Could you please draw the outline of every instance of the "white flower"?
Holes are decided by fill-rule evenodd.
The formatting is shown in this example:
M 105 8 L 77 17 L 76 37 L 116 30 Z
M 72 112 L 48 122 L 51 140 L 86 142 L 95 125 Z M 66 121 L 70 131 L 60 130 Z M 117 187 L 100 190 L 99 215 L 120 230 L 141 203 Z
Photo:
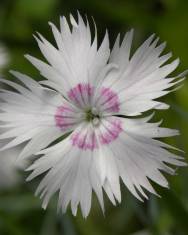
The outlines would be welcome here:
M 152 193 L 156 193 L 150 183 L 148 178 L 164 187 L 168 186 L 167 180 L 162 176 L 161 171 L 173 174 L 174 170 L 168 165 L 185 166 L 183 158 L 167 150 L 174 148 L 153 138 L 167 137 L 177 135 L 178 131 L 160 127 L 160 123 L 148 123 L 152 116 L 144 118 L 127 118 L 151 109 L 163 109 L 168 107 L 166 104 L 153 100 L 170 92 L 169 88 L 180 82 L 184 74 L 174 77 L 166 77 L 177 67 L 179 59 L 167 65 L 162 65 L 170 58 L 171 54 L 160 56 L 166 44 L 157 45 L 158 39 L 154 40 L 153 34 L 130 58 L 130 53 L 133 31 L 128 32 L 120 45 L 118 36 L 112 52 L 110 52 L 107 32 L 102 43 L 98 49 L 96 32 L 92 42 L 89 24 L 85 25 L 80 15 L 78 23 L 71 17 L 72 31 L 65 18 L 60 19 L 61 32 L 58 31 L 54 25 L 50 23 L 58 48 L 58 50 L 40 35 L 36 39 L 41 50 L 49 64 L 41 61 L 31 56 L 26 56 L 39 70 L 43 76 L 47 79 L 39 83 L 24 75 L 16 72 L 12 72 L 24 86 L 5 80 L 0 80 L 17 91 L 2 90 L 0 96 L 3 101 L 1 107 L 0 121 L 4 122 L 4 132 L 0 137 L 1 139 L 10 138 L 10 142 L 1 149 L 8 149 L 26 141 L 26 144 L 19 157 L 20 159 L 28 157 L 32 154 L 38 154 L 38 159 L 27 169 L 33 171 L 28 180 L 32 179 L 44 173 L 46 174 L 39 186 L 36 193 L 43 197 L 43 205 L 45 209 L 51 197 L 55 192 L 59 192 L 58 208 L 65 212 L 69 203 L 75 216 L 79 203 L 84 217 L 88 215 L 91 205 L 92 191 L 95 191 L 104 212 L 103 189 L 113 204 L 121 201 L 120 184 L 120 178 L 135 197 L 141 200 L 148 197 L 143 188 Z

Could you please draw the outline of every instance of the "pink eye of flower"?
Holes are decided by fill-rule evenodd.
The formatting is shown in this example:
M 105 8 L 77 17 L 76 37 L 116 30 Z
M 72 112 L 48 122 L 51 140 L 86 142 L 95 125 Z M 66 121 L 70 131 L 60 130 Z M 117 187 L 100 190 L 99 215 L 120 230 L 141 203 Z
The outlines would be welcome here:
M 121 121 L 117 119 L 114 118 L 114 119 L 106 123 L 109 125 L 102 131 L 98 135 L 98 141 L 94 130 L 88 133 L 77 132 L 73 133 L 71 137 L 72 143 L 73 146 L 77 146 L 79 148 L 83 150 L 89 150 L 93 151 L 95 149 L 99 148 L 100 145 L 107 145 L 109 144 L 118 138 L 119 134 L 121 133 L 123 129 L 122 128 Z
M 119 104 L 118 95 L 109 88 L 103 88 L 99 89 L 98 94 L 95 94 L 96 90 L 95 88 L 89 84 L 80 83 L 77 85 L 68 92 L 68 96 L 72 104 L 76 106 L 82 115 L 81 121 L 93 125 L 93 131 L 90 133 L 76 132 L 71 135 L 72 145 L 84 150 L 93 150 L 99 147 L 99 144 L 102 145 L 108 144 L 115 140 L 118 137 L 122 130 L 121 121 L 114 117 L 110 119 L 107 123 L 108 126 L 102 130 L 99 135 L 97 140 L 95 132 L 95 128 L 99 128 L 101 123 L 105 120 L 105 113 L 115 113 L 119 111 Z M 55 118 L 56 126 L 60 128 L 63 131 L 69 130 L 76 122 L 75 117 L 76 119 L 77 114 L 73 108 L 67 104 L 58 107 L 56 111 Z
M 100 91 L 100 105 L 103 106 L 105 111 L 113 112 L 115 113 L 119 112 L 120 108 L 119 99 L 117 94 L 109 88 L 106 88 L 102 87 Z
M 73 88 L 72 87 L 68 93 L 68 96 L 71 102 L 72 102 L 77 106 L 84 109 L 87 104 L 88 106 L 91 101 L 91 97 L 93 96 L 94 92 L 94 87 L 89 84 L 80 83 L 77 85 Z
M 92 107 L 92 101 L 95 103 L 96 102 L 91 99 L 93 99 L 94 94 L 95 95 L 96 101 L 98 104 L 98 106 L 102 106 L 103 111 L 104 110 L 106 110 L 112 112 L 118 112 L 119 110 L 119 104 L 118 95 L 113 91 L 109 88 L 105 88 L 105 87 L 100 88 L 98 92 L 100 94 L 95 94 L 95 89 L 95 87 L 94 87 L 89 84 L 80 83 L 77 85 L 68 92 L 68 96 L 71 102 L 72 102 L 78 107 L 83 108 Z M 101 107 L 99 107 L 100 108 L 101 110 Z
M 75 119 L 73 118 L 74 114 L 74 110 L 72 108 L 65 105 L 61 105 L 63 106 L 59 106 L 56 111 L 55 116 L 55 120 L 56 126 L 60 128 L 63 132 L 64 131 L 68 129 L 74 124 L 75 124 Z

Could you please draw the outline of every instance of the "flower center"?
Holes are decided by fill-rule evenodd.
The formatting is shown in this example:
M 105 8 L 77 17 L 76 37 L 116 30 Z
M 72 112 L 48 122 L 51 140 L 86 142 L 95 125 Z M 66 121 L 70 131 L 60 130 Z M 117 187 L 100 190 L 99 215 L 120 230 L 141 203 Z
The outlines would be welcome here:
M 63 104 L 57 108 L 55 116 L 55 122 L 57 127 L 59 127 L 62 131 L 73 130 L 76 125 L 83 121 L 94 124 L 92 126 L 98 127 L 103 122 L 103 118 L 107 116 L 112 116 L 120 111 L 120 104 L 118 95 L 110 88 L 104 87 L 97 89 L 91 85 L 86 83 L 79 83 L 74 87 L 69 90 L 68 95 L 69 100 L 76 108 L 76 109 L 72 106 L 67 104 Z
M 73 105 L 63 104 L 57 108 L 55 116 L 55 122 L 57 127 L 66 132 L 68 131 L 72 131 L 70 139 L 72 146 L 75 146 L 80 149 L 93 151 L 97 149 L 101 146 L 110 144 L 116 140 L 119 136 L 123 130 L 121 120 L 114 115 L 119 112 L 120 108 L 120 104 L 118 95 L 110 88 L 102 87 L 99 90 L 89 84 L 79 83 L 68 92 L 68 96 L 69 100 Z M 83 122 L 90 124 L 84 126 L 78 125 Z
M 95 125 L 98 125 L 100 122 L 101 117 L 99 113 L 96 108 L 89 108 L 91 109 L 87 109 L 85 112 L 85 120 L 88 122 L 92 122 L 94 126 Z
M 96 115 L 92 113 L 92 110 L 87 110 L 86 112 L 86 116 L 85 117 L 87 122 L 93 121 L 95 118 L 99 118 L 99 115 Z

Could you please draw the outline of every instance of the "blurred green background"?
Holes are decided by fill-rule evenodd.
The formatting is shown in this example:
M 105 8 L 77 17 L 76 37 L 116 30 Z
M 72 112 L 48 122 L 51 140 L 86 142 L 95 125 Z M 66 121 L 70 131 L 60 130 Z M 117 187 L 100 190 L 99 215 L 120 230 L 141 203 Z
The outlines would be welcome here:
M 188 0 L 87 0 L 70 0 L 66 1 L 62 0 L 0 0 L 0 40 L 6 47 L 10 55 L 10 63 L 4 71 L 4 76 L 12 79 L 8 72 L 10 68 L 23 72 L 32 76 L 36 79 L 41 79 L 38 72 L 24 59 L 23 55 L 29 53 L 40 58 L 41 56 L 32 34 L 38 31 L 44 35 L 49 40 L 54 41 L 48 23 L 49 20 L 59 25 L 59 16 L 62 15 L 68 16 L 70 12 L 76 15 L 77 8 L 82 15 L 87 14 L 91 20 L 91 15 L 95 18 L 98 29 L 99 38 L 103 37 L 106 28 L 109 29 L 111 44 L 112 44 L 118 32 L 124 33 L 131 28 L 135 28 L 134 48 L 141 44 L 144 39 L 154 32 L 160 37 L 161 41 L 167 41 L 167 52 L 172 50 L 174 57 L 172 58 L 180 57 L 181 64 L 177 71 L 177 73 L 188 68 Z M 161 194 L 162 198 L 158 198 L 150 195 L 150 200 L 144 203 L 139 202 L 122 186 L 122 203 L 116 207 L 112 206 L 107 199 L 105 200 L 106 208 L 106 212 L 104 217 L 94 197 L 91 213 L 85 221 L 79 212 L 77 218 L 71 215 L 70 210 L 66 215 L 56 214 L 56 198 L 52 200 L 47 210 L 43 211 L 41 208 L 41 201 L 33 196 L 37 184 L 37 180 L 27 184 L 23 182 L 11 188 L 0 191 L 0 235 L 116 235 L 188 235 L 188 168 L 178 169 L 177 176 L 171 177 L 167 176 L 171 189 L 163 189 L 154 185 L 157 191 Z M 180 129 L 181 135 L 169 142 L 184 150 L 188 153 L 188 81 L 185 81 L 185 86 L 175 93 L 168 95 L 165 99 L 171 106 L 170 110 L 157 112 L 157 119 L 164 118 L 164 126 Z M 24 180 L 28 173 L 21 173 Z

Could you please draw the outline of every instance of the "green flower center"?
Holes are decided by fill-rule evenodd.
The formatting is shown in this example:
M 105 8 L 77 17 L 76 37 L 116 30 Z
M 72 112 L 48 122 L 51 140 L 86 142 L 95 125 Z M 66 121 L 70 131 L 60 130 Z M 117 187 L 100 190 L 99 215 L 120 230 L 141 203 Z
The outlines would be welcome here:
M 95 119 L 100 119 L 100 118 L 99 114 L 97 114 L 93 113 L 91 109 L 87 110 L 86 110 L 85 114 L 85 118 L 87 122 L 90 122 L 94 120 Z

